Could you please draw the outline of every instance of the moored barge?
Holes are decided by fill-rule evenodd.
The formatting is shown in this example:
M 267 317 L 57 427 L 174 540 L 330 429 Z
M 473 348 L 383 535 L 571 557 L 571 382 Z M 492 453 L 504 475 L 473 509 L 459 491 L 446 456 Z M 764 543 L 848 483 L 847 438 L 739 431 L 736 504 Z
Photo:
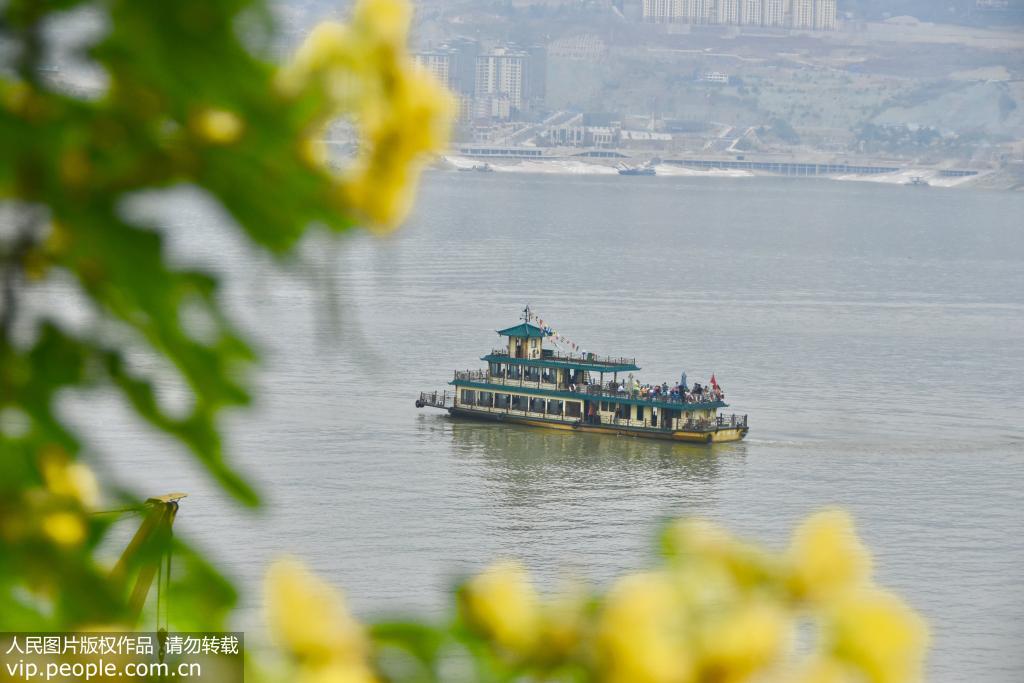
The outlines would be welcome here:
M 709 386 L 688 386 L 684 373 L 679 384 L 672 387 L 641 385 L 632 374 L 641 369 L 632 358 L 598 357 L 591 353 L 573 353 L 545 347 L 544 340 L 554 335 L 550 328 L 534 323 L 534 316 L 526 308 L 523 323 L 496 332 L 507 340 L 507 345 L 482 357 L 487 369 L 456 371 L 450 383 L 452 390 L 420 393 L 416 406 L 445 409 L 451 416 L 559 429 L 700 443 L 740 441 L 748 432 L 747 415 L 721 415 L 718 410 L 729 407 L 713 375 Z

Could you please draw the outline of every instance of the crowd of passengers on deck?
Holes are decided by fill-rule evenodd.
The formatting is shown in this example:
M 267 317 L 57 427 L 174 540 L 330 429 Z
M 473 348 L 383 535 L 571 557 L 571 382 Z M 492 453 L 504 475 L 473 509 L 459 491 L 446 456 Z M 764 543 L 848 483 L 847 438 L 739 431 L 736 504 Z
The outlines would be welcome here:
M 723 391 L 717 383 L 705 387 L 696 381 L 692 387 L 688 387 L 685 382 L 671 386 L 666 382 L 659 384 L 641 384 L 638 380 L 632 379 L 617 381 L 613 380 L 608 383 L 607 390 L 616 394 L 636 399 L 665 400 L 672 402 L 695 403 L 724 400 L 725 396 Z
M 680 382 L 671 386 L 666 382 L 659 384 L 642 384 L 631 375 L 627 380 L 612 380 L 602 387 L 603 392 L 635 399 L 659 400 L 683 403 L 696 403 L 725 400 L 724 392 L 713 376 L 710 384 L 703 386 L 697 381 L 690 388 L 686 378 L 686 373 L 682 373 Z M 506 371 L 498 366 L 491 369 L 493 375 L 509 379 L 518 379 L 548 383 L 556 383 L 556 372 L 551 369 L 509 367 Z M 583 371 L 567 371 L 564 386 L 573 392 L 589 393 L 590 386 L 584 384 Z

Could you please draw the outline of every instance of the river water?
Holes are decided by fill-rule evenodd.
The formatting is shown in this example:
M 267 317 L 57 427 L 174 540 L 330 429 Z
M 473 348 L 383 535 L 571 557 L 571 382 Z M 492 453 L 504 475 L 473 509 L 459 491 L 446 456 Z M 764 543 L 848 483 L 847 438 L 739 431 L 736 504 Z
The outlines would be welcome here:
M 231 278 L 224 290 L 229 309 L 263 350 L 257 405 L 225 420 L 232 456 L 264 491 L 268 509 L 256 516 L 235 509 L 171 444 L 132 422 L 122 405 L 107 399 L 71 408 L 79 419 L 103 418 L 94 444 L 110 454 L 125 478 L 147 492 L 189 491 L 176 527 L 210 552 L 244 589 L 240 626 L 260 630 L 259 585 L 267 560 L 283 552 L 296 553 L 346 591 L 354 609 L 363 617 L 406 611 L 438 615 L 451 580 L 501 556 L 521 557 L 547 586 L 571 569 L 601 582 L 650 562 L 653 532 L 666 517 L 698 514 L 780 548 L 797 521 L 825 505 L 849 508 L 875 557 L 877 579 L 926 615 L 934 631 L 928 678 L 939 681 L 1016 681 L 1024 678 L 1024 434 L 1020 383 L 1024 376 L 1024 195 L 816 180 L 533 175 L 432 172 L 425 179 L 414 216 L 405 229 L 389 239 L 308 240 L 299 263 L 274 264 L 239 241 L 216 211 L 189 194 L 145 205 L 173 230 L 176 259 L 212 266 Z M 714 371 L 734 411 L 750 415 L 751 433 L 743 443 L 704 447 L 458 421 L 413 406 L 417 391 L 445 388 L 453 369 L 473 369 L 527 304 L 561 332 L 595 353 L 637 357 L 642 381 L 706 380 Z

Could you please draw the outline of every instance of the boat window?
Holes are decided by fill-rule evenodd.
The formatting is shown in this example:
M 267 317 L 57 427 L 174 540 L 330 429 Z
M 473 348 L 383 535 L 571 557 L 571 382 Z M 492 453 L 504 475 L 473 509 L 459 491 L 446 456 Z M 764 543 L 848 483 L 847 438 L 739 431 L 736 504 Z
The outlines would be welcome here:
M 572 401 L 574 402 L 567 402 L 565 405 L 565 415 L 572 417 L 581 417 L 581 404 L 578 402 Z

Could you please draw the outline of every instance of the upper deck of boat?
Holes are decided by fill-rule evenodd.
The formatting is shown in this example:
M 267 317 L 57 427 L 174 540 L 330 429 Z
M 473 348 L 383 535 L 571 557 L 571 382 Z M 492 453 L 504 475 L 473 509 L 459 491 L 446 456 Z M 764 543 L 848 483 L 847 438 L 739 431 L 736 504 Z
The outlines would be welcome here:
M 595 400 L 626 405 L 641 405 L 678 410 L 689 412 L 723 408 L 729 406 L 724 400 L 713 397 L 685 400 L 680 396 L 672 396 L 668 394 L 646 395 L 641 392 L 620 391 L 594 384 L 582 385 L 570 385 L 540 380 L 527 380 L 522 377 L 514 378 L 493 375 L 485 370 L 455 371 L 452 381 L 448 384 L 459 387 L 495 392 L 508 391 L 525 393 L 530 395 L 569 400 Z
M 537 367 L 561 368 L 602 373 L 633 372 L 641 369 L 636 363 L 635 358 L 615 357 L 600 357 L 593 354 L 578 354 L 557 353 L 549 349 L 545 349 L 541 356 L 532 358 L 512 356 L 507 349 L 495 349 L 480 359 L 490 363 L 504 363 Z

